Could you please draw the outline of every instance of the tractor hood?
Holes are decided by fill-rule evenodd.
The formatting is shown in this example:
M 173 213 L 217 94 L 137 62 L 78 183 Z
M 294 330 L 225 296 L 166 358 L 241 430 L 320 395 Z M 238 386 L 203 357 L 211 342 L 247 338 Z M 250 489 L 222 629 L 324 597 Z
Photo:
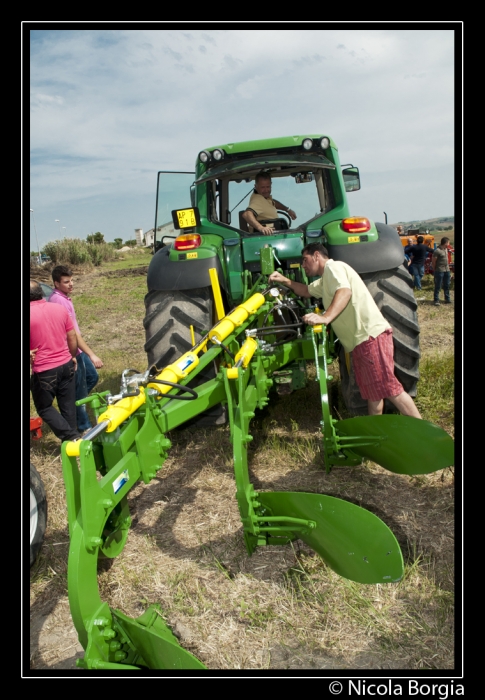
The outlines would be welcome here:
M 229 177 L 233 180 L 236 175 L 241 175 L 241 178 L 249 177 L 251 173 L 255 174 L 261 170 L 281 171 L 282 170 L 289 171 L 305 169 L 326 168 L 335 169 L 336 165 L 323 155 L 301 154 L 278 154 L 273 155 L 268 155 L 254 156 L 250 158 L 226 161 L 212 168 L 196 180 L 194 184 L 199 184 L 214 179 L 218 179 L 224 177 Z M 278 174 L 271 172 L 274 175 Z

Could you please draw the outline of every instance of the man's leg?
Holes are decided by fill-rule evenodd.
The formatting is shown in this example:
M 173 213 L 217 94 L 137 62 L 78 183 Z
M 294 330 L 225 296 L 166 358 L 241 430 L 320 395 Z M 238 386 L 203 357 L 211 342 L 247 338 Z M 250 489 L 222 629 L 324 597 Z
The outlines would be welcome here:
M 451 273 L 449 272 L 444 272 L 443 275 L 443 288 L 445 300 L 445 303 L 451 303 L 450 294 L 450 285 Z
M 74 365 L 71 361 L 62 367 L 63 372 L 60 374 L 57 393 L 57 401 L 60 413 L 77 434 L 79 432 L 77 428 L 77 419 L 75 401 L 75 390 L 76 390 Z
M 75 382 L 75 401 L 88 397 L 86 381 L 86 376 L 84 360 L 85 354 L 82 352 L 76 356 L 77 362 L 77 366 Z M 83 406 L 76 406 L 77 426 L 78 429 L 81 433 L 92 427 L 87 411 L 86 406 L 82 405 Z
M 424 274 L 424 266 L 420 265 L 415 267 L 417 271 L 416 278 L 416 287 L 420 292 L 422 289 L 422 278 Z
M 413 400 L 410 395 L 403 391 L 402 393 L 397 396 L 391 396 L 387 397 L 389 401 L 393 403 L 402 415 L 406 415 L 420 419 L 422 418 Z
M 59 377 L 63 375 L 64 371 L 64 365 L 44 372 L 31 374 L 31 388 L 33 401 L 38 414 L 60 440 L 73 440 L 79 437 L 79 433 L 59 412 L 53 405 L 53 401 L 57 393 L 59 382 Z M 72 402 L 72 410 L 74 410 L 74 396 Z
M 441 272 L 434 271 L 434 302 L 435 304 L 439 304 L 439 296 L 441 288 L 443 276 L 443 273 Z
M 385 400 L 381 399 L 377 401 L 372 401 L 368 399 L 368 415 L 380 415 L 383 413 L 384 401 Z
M 86 381 L 87 390 L 88 396 L 96 385 L 99 378 L 98 373 L 96 369 L 89 356 L 85 353 L 83 353 L 84 365 L 85 365 Z

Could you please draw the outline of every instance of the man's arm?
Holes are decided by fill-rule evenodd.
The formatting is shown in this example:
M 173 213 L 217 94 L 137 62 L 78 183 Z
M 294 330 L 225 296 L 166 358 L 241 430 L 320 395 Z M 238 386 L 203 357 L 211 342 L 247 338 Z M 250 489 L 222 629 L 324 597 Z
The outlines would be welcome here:
M 96 368 L 100 368 L 103 367 L 103 362 L 91 349 L 81 335 L 81 334 L 76 332 L 77 340 L 77 346 L 80 350 L 88 355 Z
M 293 221 L 297 218 L 295 213 L 291 208 L 284 205 L 280 202 L 276 200 L 273 200 L 274 205 L 276 208 L 287 212 Z
M 77 336 L 75 329 L 67 330 L 66 337 L 67 335 L 67 342 L 69 350 L 73 358 L 75 358 L 77 351 L 78 347 Z
M 265 235 L 270 235 L 274 232 L 274 228 L 268 226 L 264 226 L 257 221 L 255 214 L 250 210 L 248 209 L 242 213 L 243 218 L 247 221 L 248 224 L 253 227 L 256 231 Z
M 302 317 L 304 322 L 310 325 L 318 325 L 323 324 L 327 325 L 333 321 L 346 307 L 351 299 L 352 293 L 350 288 L 343 287 L 338 289 L 337 289 L 331 303 L 328 308 L 323 314 L 309 313 Z
M 296 294 L 301 297 L 305 298 L 309 298 L 313 295 L 309 291 L 308 286 L 302 283 L 291 280 L 285 277 L 281 273 L 274 271 L 276 272 L 271 273 L 268 279 L 269 283 L 276 282 L 288 288 Z

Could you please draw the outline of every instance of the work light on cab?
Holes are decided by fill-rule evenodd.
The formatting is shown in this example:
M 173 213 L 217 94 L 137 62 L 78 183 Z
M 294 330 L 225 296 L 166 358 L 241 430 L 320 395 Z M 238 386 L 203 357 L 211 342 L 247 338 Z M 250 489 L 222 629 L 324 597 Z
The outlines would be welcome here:
M 367 218 L 363 217 L 350 217 L 342 220 L 342 226 L 343 230 L 349 234 L 359 233 L 363 233 L 369 231 L 371 227 L 370 222 Z
M 312 148 L 313 144 L 313 140 L 309 138 L 305 138 L 302 143 L 302 147 L 306 150 L 310 150 Z
M 201 236 L 196 233 L 189 233 L 178 236 L 175 240 L 174 245 L 174 249 L 181 251 L 191 250 L 197 248 L 201 245 Z

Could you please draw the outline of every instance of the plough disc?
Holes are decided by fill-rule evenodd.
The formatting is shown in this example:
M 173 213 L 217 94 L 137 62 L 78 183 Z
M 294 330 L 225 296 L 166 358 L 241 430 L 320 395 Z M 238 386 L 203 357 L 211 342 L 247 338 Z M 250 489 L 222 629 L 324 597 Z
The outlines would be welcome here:
M 402 554 L 397 540 L 387 525 L 371 512 L 349 502 L 334 497 L 317 494 L 290 492 L 258 492 L 258 500 L 271 516 L 305 519 L 314 521 L 315 527 L 299 531 L 297 536 L 314 549 L 331 569 L 341 576 L 360 583 L 370 584 L 395 582 L 401 579 L 404 571 Z
M 401 415 L 378 415 L 376 416 L 365 416 L 342 420 L 337 423 L 336 428 L 339 438 L 345 437 L 342 442 L 354 452 L 363 457 L 371 460 L 395 473 L 412 475 L 430 473 L 454 465 L 454 441 L 446 431 L 427 421 Z

